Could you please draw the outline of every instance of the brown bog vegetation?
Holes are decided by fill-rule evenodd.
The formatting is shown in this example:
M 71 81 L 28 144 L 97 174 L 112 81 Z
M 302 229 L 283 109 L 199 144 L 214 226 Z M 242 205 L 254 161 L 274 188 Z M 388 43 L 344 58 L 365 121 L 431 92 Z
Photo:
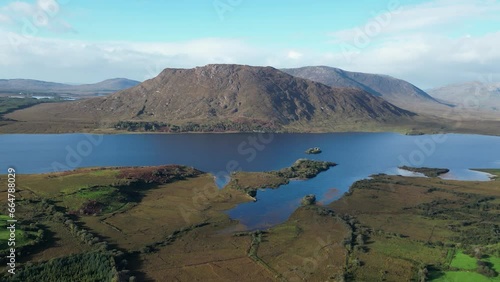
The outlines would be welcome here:
M 279 173 L 238 173 L 232 176 L 239 181 L 220 189 L 215 186 L 212 175 L 184 166 L 83 169 L 70 172 L 38 175 L 19 175 L 19 210 L 20 224 L 38 235 L 19 250 L 20 278 L 14 281 L 44 281 L 58 267 L 65 267 L 58 277 L 62 281 L 77 276 L 94 281 L 422 281 L 442 277 L 453 271 L 461 273 L 451 262 L 456 254 L 463 253 L 481 257 L 473 274 L 495 276 L 495 258 L 499 257 L 498 239 L 499 181 L 485 182 L 467 182 L 443 180 L 438 178 L 415 178 L 381 175 L 355 183 L 343 198 L 327 206 L 322 206 L 310 201 L 296 210 L 286 222 L 266 230 L 237 232 L 242 227 L 223 212 L 252 198 L 241 187 L 270 187 L 281 184 L 284 176 Z M 81 213 L 73 211 L 87 203 L 99 204 L 99 210 Z M 329 164 L 309 163 L 316 168 Z M 288 176 L 291 168 L 282 170 Z M 499 171 L 488 171 L 498 176 Z

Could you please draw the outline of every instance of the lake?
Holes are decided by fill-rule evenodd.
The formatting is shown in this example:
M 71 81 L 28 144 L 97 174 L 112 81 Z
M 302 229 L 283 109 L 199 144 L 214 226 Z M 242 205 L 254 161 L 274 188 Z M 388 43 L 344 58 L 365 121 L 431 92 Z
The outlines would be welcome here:
M 315 194 L 320 203 L 326 204 L 338 198 L 356 181 L 377 173 L 404 174 L 396 167 L 406 165 L 450 168 L 450 172 L 442 178 L 481 181 L 489 180 L 486 174 L 468 170 L 471 168 L 500 168 L 500 137 L 456 134 L 438 135 L 409 136 L 392 133 L 342 133 L 320 134 L 275 134 L 254 133 L 250 134 L 174 134 L 168 135 L 146 134 L 111 135 L 65 134 L 53 135 L 0 135 L 0 169 L 5 173 L 12 165 L 19 174 L 42 173 L 92 166 L 138 166 L 172 164 L 188 165 L 214 174 L 218 185 L 223 187 L 229 173 L 234 170 L 257 171 L 274 170 L 289 166 L 300 157 L 335 162 L 339 165 L 308 181 L 293 181 L 278 189 L 260 190 L 257 195 L 257 202 L 244 203 L 227 212 L 232 218 L 240 220 L 241 224 L 250 229 L 267 227 L 285 221 L 299 204 L 301 198 L 307 194 Z M 310 147 L 320 147 L 324 153 L 317 155 L 307 155 L 303 152 Z

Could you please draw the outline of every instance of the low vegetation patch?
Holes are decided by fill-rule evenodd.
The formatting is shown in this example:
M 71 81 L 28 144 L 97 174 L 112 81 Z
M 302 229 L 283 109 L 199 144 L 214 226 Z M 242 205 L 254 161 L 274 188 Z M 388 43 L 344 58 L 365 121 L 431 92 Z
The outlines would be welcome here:
M 342 199 L 332 203 L 330 207 L 337 213 L 345 215 L 355 215 L 360 225 L 369 228 L 373 231 L 364 234 L 364 248 L 358 248 L 355 244 L 350 256 L 349 278 L 356 281 L 500 281 L 498 275 L 499 233 L 500 219 L 497 214 L 500 209 L 498 198 L 500 186 L 497 181 L 485 182 L 449 181 L 434 177 L 430 178 L 391 176 L 380 174 L 368 179 L 356 182 Z M 426 171 L 430 173 L 427 168 L 417 172 Z
M 123 179 L 127 179 L 133 181 L 137 181 L 147 183 L 164 184 L 178 180 L 182 180 L 188 178 L 197 176 L 203 173 L 202 172 L 191 167 L 180 166 L 174 165 L 166 165 L 168 166 L 152 167 L 144 167 L 124 168 L 120 170 L 118 177 Z
M 157 132 L 174 133 L 197 132 L 252 132 L 257 131 L 274 132 L 278 131 L 282 127 L 273 122 L 271 122 L 253 119 L 237 119 L 233 121 L 198 123 L 190 122 L 183 124 L 176 125 L 163 122 L 149 121 L 142 121 L 138 122 L 134 121 L 120 121 L 114 125 L 114 129 L 119 130 L 124 130 L 132 132 Z

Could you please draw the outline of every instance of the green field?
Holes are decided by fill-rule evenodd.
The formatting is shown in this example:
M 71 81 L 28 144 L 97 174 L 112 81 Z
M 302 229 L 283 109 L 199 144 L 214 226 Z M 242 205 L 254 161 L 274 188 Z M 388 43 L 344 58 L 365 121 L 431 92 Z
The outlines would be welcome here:
M 466 282 L 470 281 L 479 282 L 483 282 L 500 281 L 500 277 L 498 276 L 490 278 L 476 272 L 477 270 L 477 259 L 463 253 L 462 250 L 457 251 L 450 264 L 450 267 L 461 270 L 459 271 L 453 271 L 435 272 L 431 273 L 430 277 L 430 281 L 439 282 Z M 489 256 L 485 256 L 487 257 L 480 260 L 488 262 L 492 264 L 493 268 L 497 273 L 500 268 L 500 258 Z
M 438 277 L 434 279 L 429 280 L 431 281 L 436 282 L 485 282 L 500 281 L 499 277 L 493 278 L 489 278 L 482 275 L 474 272 L 456 271 L 449 271 L 444 273 Z
M 456 268 L 464 270 L 475 270 L 477 267 L 477 259 L 476 259 L 465 254 L 461 251 L 458 251 L 455 255 L 455 256 L 451 262 L 450 266 Z
M 107 213 L 112 212 L 124 206 L 128 202 L 133 200 L 132 198 L 121 192 L 119 188 L 114 187 L 110 186 L 104 186 L 102 187 L 95 187 L 82 189 L 74 193 L 67 195 L 62 196 L 62 205 L 66 207 L 70 211 L 75 211 L 79 209 L 83 205 L 87 202 L 92 201 L 97 201 L 103 206 L 102 213 Z

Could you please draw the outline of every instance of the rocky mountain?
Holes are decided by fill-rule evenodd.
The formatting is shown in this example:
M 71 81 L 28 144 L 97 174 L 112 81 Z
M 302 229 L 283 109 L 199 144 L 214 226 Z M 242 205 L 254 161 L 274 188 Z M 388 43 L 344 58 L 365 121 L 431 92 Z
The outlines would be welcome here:
M 363 90 L 375 96 L 380 97 L 399 107 L 411 110 L 419 110 L 422 106 L 429 107 L 441 107 L 445 105 L 438 101 L 422 90 L 410 83 L 406 81 L 385 75 L 372 74 L 346 71 L 336 68 L 324 66 L 313 66 L 311 67 L 306 67 L 290 69 L 283 69 L 283 71 L 297 77 L 303 78 L 315 81 L 334 87 L 351 87 Z
M 476 81 L 474 82 L 460 83 L 432 89 L 427 92 L 437 98 L 446 101 L 455 105 L 458 107 L 462 107 L 468 109 L 478 109 L 500 111 L 500 83 L 485 83 Z
M 333 88 L 317 82 L 296 77 L 271 67 L 256 67 L 241 65 L 209 65 L 190 69 L 165 69 L 156 77 L 131 88 L 117 92 L 109 96 L 64 103 L 48 104 L 37 106 L 12 114 L 12 118 L 21 120 L 36 116 L 38 120 L 84 120 L 105 123 L 110 127 L 120 123 L 120 129 L 134 129 L 138 126 L 158 130 L 171 130 L 173 126 L 195 123 L 208 129 L 226 130 L 270 128 L 290 128 L 302 131 L 319 128 L 330 129 L 369 127 L 375 124 L 394 123 L 410 118 L 413 114 L 363 90 L 352 88 Z
M 21 93 L 28 94 L 36 94 L 83 95 L 93 96 L 94 95 L 103 95 L 108 94 L 138 85 L 141 82 L 122 78 L 117 78 L 113 79 L 109 79 L 98 83 L 92 84 L 73 85 L 35 80 L 27 79 L 0 79 L 0 93 L 4 93 L 17 94 Z

